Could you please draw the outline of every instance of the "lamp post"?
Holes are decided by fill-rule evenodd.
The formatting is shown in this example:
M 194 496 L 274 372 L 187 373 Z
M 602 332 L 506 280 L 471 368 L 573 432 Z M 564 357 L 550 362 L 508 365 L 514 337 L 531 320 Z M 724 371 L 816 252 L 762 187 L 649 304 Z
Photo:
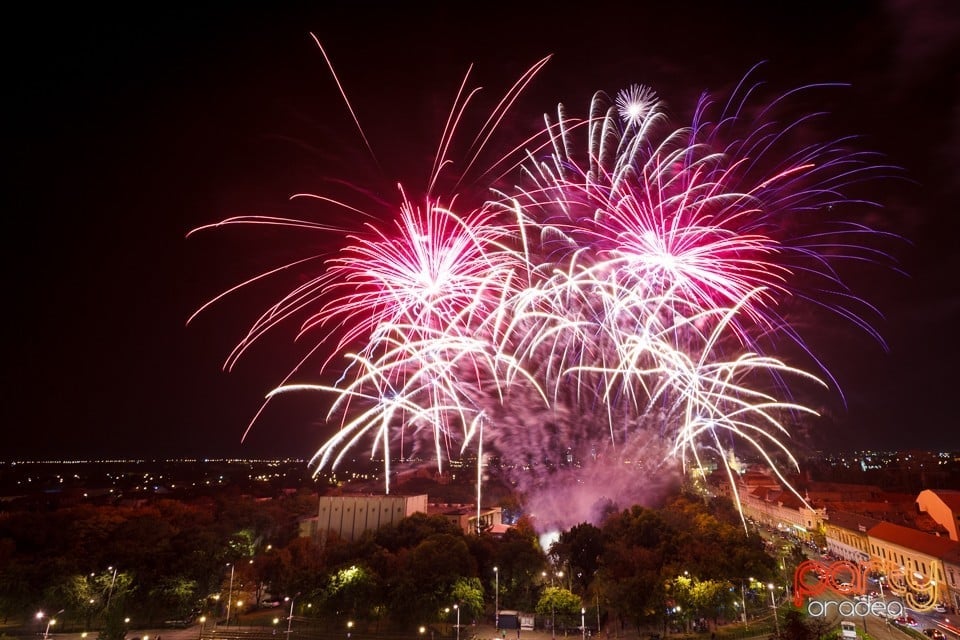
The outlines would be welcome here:
M 460 609 L 458 604 L 454 604 L 453 607 L 456 611 L 457 620 L 456 627 L 456 640 L 460 640 Z
M 200 626 L 199 639 L 202 640 L 204 628 L 206 620 L 206 616 L 202 616 L 199 618 L 200 624 Z
M 226 612 L 226 625 L 229 626 L 230 622 L 231 609 L 232 601 L 232 591 L 234 576 L 235 567 L 233 563 L 228 563 L 231 569 L 230 575 L 230 579 L 228 593 L 228 600 Z
M 499 576 L 498 567 L 494 565 L 493 570 L 495 574 L 495 629 L 499 631 Z
M 108 592 L 108 597 L 106 603 L 106 609 L 109 609 L 112 596 L 112 592 L 114 588 L 117 574 L 117 567 L 108 567 L 108 571 L 112 571 L 112 576 L 110 586 Z
M 56 624 L 56 620 L 55 616 L 60 614 L 64 612 L 64 609 L 60 609 L 55 615 L 48 619 L 45 631 L 43 635 L 44 640 L 48 640 L 50 627 Z M 42 617 L 42 613 L 38 613 L 38 617 Z
M 742 612 L 742 616 L 745 628 L 748 629 L 747 616 L 746 604 L 745 599 L 745 591 L 744 584 L 741 580 L 741 596 Z M 751 580 L 752 583 L 752 577 Z
M 585 629 L 585 609 L 583 606 L 581 609 L 581 624 L 582 636 L 582 640 L 585 640 L 586 636 Z
M 292 628 L 292 621 L 293 617 L 294 609 L 295 596 L 289 598 L 290 604 L 287 627 L 286 632 L 286 636 L 287 640 L 289 640 Z
M 596 594 L 596 603 L 597 623 L 597 627 L 598 635 L 600 634 L 601 628 L 600 612 L 599 605 L 599 589 Z
M 779 638 L 779 624 L 778 620 L 774 594 L 774 587 L 773 583 L 769 583 L 768 588 L 770 592 L 771 600 L 771 605 L 775 624 L 776 634 Z
M 555 632 L 555 601 L 552 593 L 551 598 L 551 640 L 555 640 L 556 637 Z

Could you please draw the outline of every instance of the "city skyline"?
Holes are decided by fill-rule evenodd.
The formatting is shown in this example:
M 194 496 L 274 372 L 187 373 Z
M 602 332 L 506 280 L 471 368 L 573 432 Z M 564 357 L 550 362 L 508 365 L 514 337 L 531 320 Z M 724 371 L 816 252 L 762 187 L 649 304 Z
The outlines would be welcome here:
M 379 188 L 382 200 L 395 201 L 395 181 L 422 182 L 437 136 L 437 124 L 469 63 L 493 95 L 539 57 L 554 55 L 514 110 L 532 122 L 559 101 L 580 107 L 597 88 L 615 92 L 632 82 L 650 83 L 680 110 L 700 91 L 724 88 L 764 59 L 763 80 L 783 89 L 811 82 L 850 82 L 825 104 L 843 135 L 863 135 L 862 148 L 880 153 L 907 176 L 871 186 L 885 208 L 874 213 L 881 228 L 904 238 L 895 255 L 906 275 L 886 274 L 863 294 L 883 316 L 876 329 L 889 345 L 889 352 L 851 326 L 815 333 L 846 398 L 845 408 L 833 388 L 823 396 L 823 419 L 809 428 L 834 449 L 874 447 L 903 449 L 960 448 L 948 400 L 957 347 L 947 336 L 958 319 L 956 218 L 948 213 L 958 187 L 953 166 L 960 133 L 950 115 L 958 94 L 945 66 L 958 45 L 957 10 L 940 3 L 940 16 L 892 3 L 880 7 L 862 2 L 839 11 L 824 5 L 789 29 L 775 16 L 740 7 L 722 14 L 704 9 L 691 22 L 666 9 L 632 15 L 641 24 L 683 25 L 683 39 L 649 33 L 631 43 L 629 26 L 604 24 L 606 31 L 584 30 L 567 16 L 523 10 L 507 22 L 495 7 L 470 26 L 442 9 L 389 13 L 361 21 L 347 6 L 279 14 L 244 12 L 224 16 L 167 12 L 145 26 L 124 15 L 79 15 L 78 31 L 62 16 L 41 39 L 38 19 L 17 40 L 30 54 L 17 73 L 20 123 L 16 234 L 22 245 L 7 258 L 13 284 L 14 357 L 8 359 L 4 421 L 10 434 L 3 457 L 90 455 L 290 455 L 308 458 L 328 434 L 317 425 L 326 408 L 311 397 L 277 402 L 243 444 L 240 439 L 266 393 L 278 382 L 302 350 L 289 331 L 274 334 L 231 374 L 218 369 L 271 292 L 228 301 L 186 328 L 188 316 L 212 296 L 299 248 L 251 235 L 186 240 L 189 229 L 234 215 L 278 215 L 294 209 L 286 197 L 340 178 Z M 319 52 L 308 35 L 313 30 L 327 46 L 383 167 L 369 161 Z M 500 48 L 483 41 L 496 25 L 508 25 L 515 37 Z M 430 33 L 467 34 L 453 42 L 429 40 Z M 397 122 L 410 160 L 397 152 Z

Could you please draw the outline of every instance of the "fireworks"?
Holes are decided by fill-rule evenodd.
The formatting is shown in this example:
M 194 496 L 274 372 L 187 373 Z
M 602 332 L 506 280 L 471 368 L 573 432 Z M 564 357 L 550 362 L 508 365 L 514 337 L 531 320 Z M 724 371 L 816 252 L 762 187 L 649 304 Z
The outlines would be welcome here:
M 318 470 L 337 465 L 346 452 L 363 445 L 386 460 L 385 478 L 389 489 L 390 459 L 427 458 L 439 466 L 468 449 L 498 456 L 513 481 L 541 492 L 554 481 L 591 486 L 609 499 L 635 499 L 645 487 L 620 471 L 624 463 L 667 477 L 679 466 L 702 467 L 708 458 L 725 468 L 735 447 L 750 447 L 779 475 L 780 454 L 790 461 L 790 420 L 814 411 L 791 399 L 789 380 L 820 380 L 765 351 L 787 342 L 809 351 L 785 310 L 796 298 L 814 302 L 870 331 L 869 306 L 848 291 L 837 266 L 844 261 L 882 258 L 869 244 L 871 230 L 822 218 L 853 199 L 845 193 L 852 183 L 883 174 L 871 155 L 845 151 L 845 140 L 794 145 L 794 135 L 813 115 L 780 122 L 775 115 L 790 94 L 758 110 L 750 103 L 756 88 L 743 83 L 720 110 L 707 95 L 700 100 L 689 127 L 673 127 L 652 88 L 629 86 L 613 100 L 597 92 L 584 119 L 569 117 L 563 107 L 537 132 L 482 173 L 503 178 L 468 188 L 445 198 L 434 195 L 472 91 L 464 80 L 450 114 L 422 205 L 414 205 L 401 187 L 396 220 L 369 220 L 332 256 L 315 260 L 324 266 L 306 283 L 289 292 L 259 318 L 231 356 L 228 365 L 264 333 L 288 318 L 302 318 L 299 336 L 313 339 L 306 357 L 267 398 L 304 389 L 329 395 L 328 424 L 340 425 L 312 459 Z M 469 171 L 520 93 L 546 62 L 544 58 L 513 84 L 477 134 L 464 165 Z M 326 231 L 309 221 L 245 217 L 227 222 L 278 224 Z M 345 363 L 336 382 L 317 382 L 334 364 Z M 589 514 L 571 513 L 568 504 L 569 524 L 589 519 Z M 573 466 L 559 460 L 569 451 L 579 462 Z

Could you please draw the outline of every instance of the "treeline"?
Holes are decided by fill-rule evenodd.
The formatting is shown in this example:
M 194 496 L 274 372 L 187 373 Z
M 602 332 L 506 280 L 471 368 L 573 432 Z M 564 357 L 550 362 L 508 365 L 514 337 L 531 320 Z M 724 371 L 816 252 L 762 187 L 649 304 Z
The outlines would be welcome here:
M 493 605 L 547 615 L 558 626 L 578 626 L 587 608 L 589 626 L 611 623 L 638 628 L 684 626 L 739 617 L 742 606 L 762 608 L 750 589 L 750 578 L 761 582 L 776 578 L 776 566 L 756 534 L 747 534 L 729 503 L 679 496 L 657 510 L 637 506 L 609 514 L 600 526 L 584 523 L 565 531 L 549 549 L 541 549 L 534 523 L 524 518 L 503 536 L 465 534 L 445 519 L 418 514 L 352 542 L 329 538 L 318 540 L 298 536 L 298 519 L 316 514 L 316 494 L 304 493 L 282 499 L 262 501 L 236 496 L 186 503 L 163 500 L 138 508 L 74 507 L 46 513 L 11 513 L 0 516 L 0 615 L 24 618 L 36 611 L 60 611 L 62 622 L 74 628 L 106 628 L 103 638 L 120 636 L 125 618 L 140 626 L 201 615 L 223 622 L 229 600 L 232 616 L 287 596 L 296 616 L 332 616 L 397 628 L 453 622 L 453 603 L 464 624 L 492 615 Z

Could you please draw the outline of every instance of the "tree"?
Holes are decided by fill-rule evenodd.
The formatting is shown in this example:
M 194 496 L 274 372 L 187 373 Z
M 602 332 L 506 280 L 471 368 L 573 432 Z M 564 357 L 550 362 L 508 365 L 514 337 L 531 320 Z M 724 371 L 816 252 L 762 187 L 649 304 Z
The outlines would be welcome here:
M 399 521 L 396 525 L 384 527 L 376 531 L 374 535 L 375 542 L 393 552 L 403 548 L 413 548 L 431 536 L 439 534 L 445 534 L 457 537 L 463 537 L 463 533 L 458 526 L 441 516 L 431 516 L 421 513 L 416 513 Z
M 254 563 L 255 568 L 262 569 L 262 576 L 269 579 L 269 591 L 275 595 L 291 595 L 295 593 L 303 594 L 323 590 L 323 575 L 327 566 L 323 551 L 309 538 L 303 537 L 292 540 L 287 546 L 273 550 L 260 561 L 261 564 Z
M 452 589 L 460 578 L 476 576 L 476 565 L 462 534 L 459 530 L 457 535 L 442 533 L 431 535 L 413 548 L 398 553 L 398 575 L 391 581 L 390 596 L 390 609 L 396 613 L 401 621 L 410 624 L 434 620 L 442 609 L 453 605 Z
M 182 577 L 171 576 L 162 579 L 149 593 L 150 601 L 158 604 L 164 612 L 164 617 L 173 616 L 180 619 L 186 616 L 199 599 L 198 586 L 196 582 Z
M 324 591 L 324 599 L 327 610 L 356 618 L 367 619 L 373 607 L 377 584 L 376 577 L 365 567 L 361 565 L 352 565 L 338 570 L 331 575 Z
M 535 531 L 528 520 L 522 518 L 517 526 L 506 531 L 497 546 L 495 557 L 499 572 L 500 592 L 500 604 L 502 608 L 529 610 L 535 606 L 536 600 L 535 582 L 546 563 L 546 558 L 541 548 Z
M 94 615 L 103 608 L 104 604 L 97 588 L 95 576 L 74 574 L 68 577 L 55 586 L 48 592 L 52 600 L 62 603 L 63 607 L 67 610 L 82 617 L 86 628 L 90 628 Z
M 583 604 L 579 596 L 562 587 L 546 587 L 536 605 L 536 613 L 551 620 L 551 625 L 555 628 L 566 628 L 578 625 Z
M 482 615 L 484 607 L 484 592 L 479 578 L 468 578 L 464 577 L 456 580 L 451 590 L 450 599 L 460 607 L 461 611 L 461 615 L 474 620 L 478 618 Z
M 813 640 L 815 631 L 808 626 L 804 619 L 803 613 L 799 610 L 794 608 L 789 608 L 784 615 L 784 622 L 781 635 L 784 640 Z
M 601 555 L 604 549 L 602 534 L 600 529 L 588 523 L 581 523 L 561 533 L 558 541 L 552 545 L 550 551 L 557 559 L 559 566 L 566 566 L 572 582 L 580 593 L 585 593 L 599 567 Z
M 709 618 L 716 624 L 721 613 L 728 610 L 732 610 L 732 605 L 734 598 L 732 587 L 729 582 L 721 580 L 702 580 L 694 579 L 691 586 L 690 595 L 690 605 L 697 616 L 703 618 Z
M 629 623 L 639 632 L 645 626 L 658 625 L 664 621 L 668 604 L 666 587 L 677 574 L 676 567 L 682 558 L 676 547 L 679 534 L 676 523 L 665 517 L 663 512 L 636 506 L 607 519 L 603 526 L 604 548 L 598 574 L 600 588 L 621 623 Z

